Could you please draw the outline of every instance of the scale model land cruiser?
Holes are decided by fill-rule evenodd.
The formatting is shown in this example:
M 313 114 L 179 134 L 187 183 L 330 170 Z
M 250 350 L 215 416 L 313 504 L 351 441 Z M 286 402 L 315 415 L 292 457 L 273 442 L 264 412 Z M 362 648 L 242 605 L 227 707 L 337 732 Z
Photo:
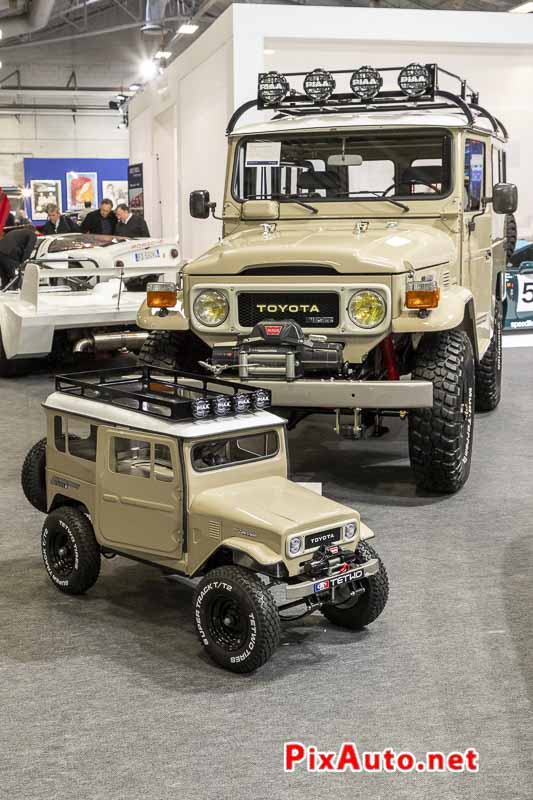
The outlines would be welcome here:
M 383 417 L 408 417 L 410 457 L 418 487 L 432 491 L 455 492 L 466 482 L 470 470 L 474 410 L 492 410 L 500 401 L 502 304 L 505 298 L 506 226 L 517 206 L 517 187 L 506 182 L 505 127 L 479 103 L 478 96 L 464 80 L 432 64 L 405 67 L 328 72 L 324 70 L 286 75 L 270 72 L 259 76 L 258 98 L 239 107 L 228 124 L 229 156 L 222 215 L 223 240 L 184 267 L 180 289 L 165 305 L 163 287 L 156 284 L 138 313 L 138 326 L 153 331 L 141 350 L 141 362 L 192 369 L 202 360 L 215 375 L 226 369 L 271 391 L 274 406 L 288 409 L 290 428 L 309 413 L 334 412 L 338 434 L 354 438 L 385 433 Z M 234 130 L 238 118 L 252 107 L 275 110 L 274 119 Z M 191 194 L 190 206 L 193 217 L 205 218 L 215 211 L 206 190 Z M 439 87 L 439 80 L 461 82 L 458 95 Z M 303 78 L 303 89 L 290 88 Z M 386 85 L 397 76 L 397 88 Z
M 87 591 L 98 579 L 101 557 L 120 555 L 157 566 L 166 573 L 201 578 L 195 589 L 193 604 L 196 629 L 209 655 L 226 669 L 241 673 L 252 671 L 266 662 L 280 641 L 280 620 L 284 620 L 319 610 L 333 623 L 356 630 L 374 621 L 384 609 L 388 595 L 388 578 L 383 564 L 367 540 L 373 536 L 356 511 L 287 480 L 286 421 L 265 410 L 270 404 L 270 392 L 256 387 L 159 368 L 132 367 L 58 377 L 55 392 L 46 399 L 47 435 L 28 452 L 22 471 L 22 488 L 33 506 L 47 514 L 42 533 L 42 552 L 47 573 L 59 590 L 73 595 Z M 280 615 L 281 611 L 304 605 L 304 611 L 297 616 Z M 276 586 L 286 593 L 277 606 L 270 589 Z

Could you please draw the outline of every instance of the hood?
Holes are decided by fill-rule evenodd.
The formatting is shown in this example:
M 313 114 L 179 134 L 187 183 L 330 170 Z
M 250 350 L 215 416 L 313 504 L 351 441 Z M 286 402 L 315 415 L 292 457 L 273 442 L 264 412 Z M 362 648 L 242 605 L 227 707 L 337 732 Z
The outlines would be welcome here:
M 357 232 L 356 223 L 352 220 L 348 226 L 328 221 L 301 224 L 277 223 L 274 230 L 264 232 L 264 225 L 250 226 L 226 237 L 199 258 L 189 263 L 185 269 L 187 275 L 239 274 L 251 266 L 265 268 L 265 272 L 274 265 L 325 266 L 339 273 L 356 274 L 391 274 L 440 265 L 456 259 L 456 249 L 452 237 L 426 220 L 424 225 L 411 222 L 385 223 L 380 220 L 370 221 L 365 232 Z
M 268 534 L 283 535 L 336 526 L 354 519 L 359 520 L 359 514 L 352 509 L 318 494 L 282 477 L 268 477 L 206 490 L 197 495 L 191 505 L 190 512 L 214 519 L 223 521 L 225 537 L 237 535 L 239 528 L 246 530 L 248 535 L 262 532 Z

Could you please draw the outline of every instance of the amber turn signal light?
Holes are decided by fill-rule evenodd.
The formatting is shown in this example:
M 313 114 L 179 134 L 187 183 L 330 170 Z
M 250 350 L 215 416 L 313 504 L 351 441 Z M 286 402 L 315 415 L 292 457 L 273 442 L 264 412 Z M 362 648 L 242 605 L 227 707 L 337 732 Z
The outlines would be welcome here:
M 419 281 L 409 280 L 406 287 L 406 297 L 405 304 L 408 309 L 418 310 L 433 309 L 438 307 L 440 296 L 440 290 L 434 278 L 427 278 Z
M 175 306 L 177 301 L 177 289 L 176 284 L 168 282 L 170 283 L 149 283 L 147 286 L 147 305 L 151 308 L 171 308 Z

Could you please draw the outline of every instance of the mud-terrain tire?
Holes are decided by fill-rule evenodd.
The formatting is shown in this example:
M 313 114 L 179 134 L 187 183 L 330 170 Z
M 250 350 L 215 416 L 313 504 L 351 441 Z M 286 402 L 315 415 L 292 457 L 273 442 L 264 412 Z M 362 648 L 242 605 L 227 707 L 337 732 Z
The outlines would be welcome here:
M 68 594 L 82 594 L 94 585 L 99 576 L 101 559 L 100 548 L 96 540 L 92 526 L 86 515 L 76 507 L 62 506 L 53 511 L 47 516 L 42 530 L 41 543 L 44 564 L 50 578 L 58 589 Z
M 200 639 L 209 656 L 222 667 L 236 673 L 249 673 L 262 666 L 272 656 L 279 643 L 281 631 L 278 611 L 271 593 L 254 573 L 237 566 L 218 567 L 208 573 L 197 586 L 193 600 L 193 610 L 195 625 Z
M 148 284 L 159 280 L 159 274 L 150 274 L 146 275 L 136 276 L 132 278 L 125 278 L 124 283 L 128 292 L 146 292 Z
M 476 369 L 476 376 L 475 399 L 476 411 L 483 412 L 494 410 L 498 405 L 501 399 L 502 363 L 503 358 L 502 345 L 503 309 L 501 301 L 497 301 L 496 304 L 493 334 L 488 348 Z
M 388 599 L 389 589 L 389 583 L 386 569 L 374 548 L 362 540 L 358 545 L 356 551 L 357 556 L 356 563 L 360 564 L 375 558 L 379 559 L 379 568 L 378 572 L 362 581 L 365 590 L 364 594 L 349 598 L 344 602 L 324 605 L 321 609 L 321 613 L 331 622 L 338 626 L 354 630 L 358 630 L 370 624 L 378 618 L 385 608 Z
M 209 348 L 197 337 L 191 331 L 152 331 L 149 336 L 143 344 L 138 357 L 138 363 L 142 365 L 179 369 L 195 373 L 203 373 L 202 368 L 198 365 L 198 361 L 206 359 L 209 355 Z
M 472 450 L 475 398 L 475 372 L 472 348 L 468 335 L 463 331 L 452 330 L 429 335 L 423 338 L 416 353 L 412 379 L 431 381 L 434 387 L 434 404 L 432 408 L 414 409 L 409 412 L 409 454 L 417 485 L 420 489 L 442 493 L 455 493 L 466 483 L 470 470 Z
M 21 483 L 24 495 L 31 505 L 37 510 L 46 514 L 47 508 L 46 481 L 46 451 L 47 439 L 45 437 L 33 445 L 28 452 L 23 463 L 21 474 Z
M 515 249 L 518 237 L 517 224 L 515 216 L 512 213 L 505 216 L 505 234 L 506 242 L 505 249 L 507 260 L 509 260 L 513 254 Z

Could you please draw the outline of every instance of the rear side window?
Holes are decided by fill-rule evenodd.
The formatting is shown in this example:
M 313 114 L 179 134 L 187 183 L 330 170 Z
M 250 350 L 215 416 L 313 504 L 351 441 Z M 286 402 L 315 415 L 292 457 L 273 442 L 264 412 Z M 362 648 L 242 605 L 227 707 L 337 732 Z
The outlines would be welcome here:
M 465 148 L 464 177 L 465 203 L 465 211 L 477 211 L 481 209 L 482 199 L 485 193 L 485 143 L 467 138 Z
M 270 431 L 254 435 L 238 436 L 206 441 L 197 444 L 192 448 L 191 455 L 193 468 L 197 471 L 209 470 L 249 462 L 267 459 L 272 457 L 279 451 L 279 438 L 277 432 Z
M 98 427 L 87 420 L 75 417 L 66 417 L 56 416 L 54 422 L 55 448 L 61 452 L 67 452 L 71 455 L 80 458 L 91 461 L 96 461 L 97 438 L 97 433 Z

